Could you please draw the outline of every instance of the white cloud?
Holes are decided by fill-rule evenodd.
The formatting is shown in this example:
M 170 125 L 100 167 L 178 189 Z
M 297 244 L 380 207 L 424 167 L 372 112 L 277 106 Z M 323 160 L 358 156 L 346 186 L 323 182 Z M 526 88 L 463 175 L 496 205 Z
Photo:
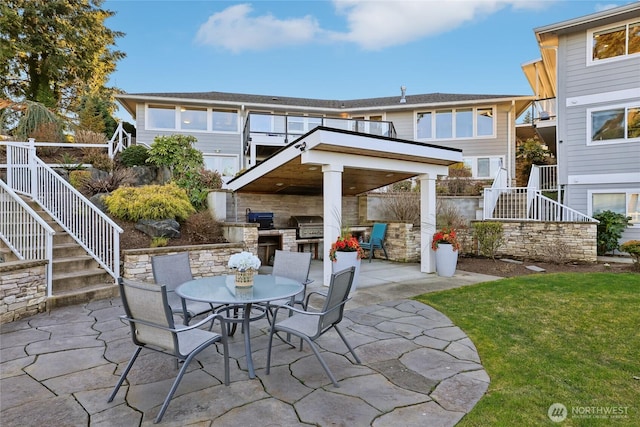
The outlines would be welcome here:
M 316 20 L 310 16 L 294 19 L 280 20 L 269 14 L 257 17 L 249 17 L 253 9 L 249 4 L 242 4 L 229 7 L 221 12 L 212 15 L 199 29 L 196 36 L 196 40 L 204 44 L 220 47 L 235 52 L 250 50 L 261 50 L 284 45 L 304 44 L 312 41 L 322 32 Z
M 199 29 L 196 38 L 200 43 L 219 47 L 235 52 L 250 50 L 262 50 L 280 46 L 332 41 L 337 42 L 351 42 L 367 50 L 376 50 L 407 43 L 426 37 L 452 30 L 466 23 L 495 12 L 505 7 L 534 9 L 551 5 L 551 1 L 509 0 L 402 0 L 398 1 L 382 0 L 333 0 L 337 14 L 345 17 L 347 25 L 346 32 L 324 31 L 316 19 L 308 15 L 302 18 L 281 20 L 270 14 L 251 18 L 252 7 L 248 4 L 235 5 L 211 16 Z

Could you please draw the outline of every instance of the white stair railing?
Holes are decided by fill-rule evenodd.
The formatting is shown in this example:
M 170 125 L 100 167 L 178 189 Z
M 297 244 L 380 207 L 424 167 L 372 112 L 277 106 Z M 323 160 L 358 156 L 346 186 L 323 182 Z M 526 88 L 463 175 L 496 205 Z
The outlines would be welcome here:
M 47 293 L 48 298 L 52 295 L 52 268 L 53 236 L 55 232 L 34 210 L 11 189 L 4 181 L 0 180 L 0 238 L 19 260 L 48 260 L 46 275 Z
M 496 206 L 501 193 L 500 191 L 493 191 L 487 192 L 485 188 L 484 196 L 483 217 L 486 218 L 489 216 L 491 216 Z M 501 189 L 503 190 L 508 187 L 508 176 L 506 168 L 500 168 L 497 173 L 492 184 L 491 190 L 497 189 L 495 190 Z
M 124 130 L 122 121 L 120 121 L 112 137 L 109 142 L 109 148 L 108 146 L 109 153 L 109 157 L 113 159 L 116 153 L 120 152 L 127 148 L 131 145 L 132 135 Z
M 19 143 L 7 143 L 7 183 L 16 193 L 23 194 L 31 198 L 36 202 L 106 270 L 112 277 L 117 278 L 120 274 L 119 235 L 123 230 L 111 219 L 36 156 L 34 143 L 29 144 Z
M 526 221 L 580 222 L 599 222 L 591 217 L 564 205 L 554 200 L 542 195 L 540 191 L 533 188 L 525 187 L 510 187 L 506 188 L 488 188 L 484 190 L 484 220 L 499 219 L 504 219 Z M 491 206 L 486 200 L 496 200 Z M 501 201 L 497 202 L 500 197 L 504 197 Z

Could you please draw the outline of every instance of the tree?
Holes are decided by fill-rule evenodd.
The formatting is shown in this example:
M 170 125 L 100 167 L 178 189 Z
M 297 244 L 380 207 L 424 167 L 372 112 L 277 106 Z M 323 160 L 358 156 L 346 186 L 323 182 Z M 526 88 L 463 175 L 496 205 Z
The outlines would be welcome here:
M 112 90 L 105 87 L 109 74 L 115 71 L 117 61 L 126 56 L 123 52 L 111 49 L 115 44 L 115 39 L 125 34 L 110 30 L 104 24 L 106 19 L 113 16 L 114 12 L 99 8 L 105 0 L 3 0 L 0 4 L 0 86 L 3 96 L 14 101 L 32 101 L 41 103 L 58 112 L 67 113 L 77 108 L 82 95 L 91 94 L 111 100 Z

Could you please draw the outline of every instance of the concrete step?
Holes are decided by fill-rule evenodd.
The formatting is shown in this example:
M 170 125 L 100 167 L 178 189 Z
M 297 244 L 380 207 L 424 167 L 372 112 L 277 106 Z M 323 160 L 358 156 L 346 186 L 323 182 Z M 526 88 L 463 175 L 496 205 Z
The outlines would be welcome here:
M 59 291 L 54 293 L 54 295 L 47 300 L 47 309 L 84 303 L 95 300 L 119 297 L 119 289 L 116 283 L 111 278 L 111 283 L 102 283 L 90 285 L 80 289 Z
M 115 281 L 106 271 L 100 268 L 92 268 L 82 271 L 70 272 L 66 273 L 54 274 L 52 278 L 52 286 L 53 294 L 56 295 L 61 292 L 68 291 L 80 291 L 83 289 L 93 285 L 103 284 Z
M 90 256 L 85 254 L 85 255 L 62 257 L 54 257 L 52 268 L 54 278 L 61 274 L 75 272 L 80 272 L 99 268 L 99 264 Z
M 82 256 L 87 255 L 86 251 L 80 246 L 74 242 L 72 243 L 54 244 L 53 249 L 53 254 L 54 260 L 59 257 L 64 258 L 75 256 Z

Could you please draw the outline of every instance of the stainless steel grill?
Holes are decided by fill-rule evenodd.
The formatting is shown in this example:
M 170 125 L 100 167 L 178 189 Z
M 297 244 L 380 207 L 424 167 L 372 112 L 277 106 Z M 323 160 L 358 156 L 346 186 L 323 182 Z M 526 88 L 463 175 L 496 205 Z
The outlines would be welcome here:
M 297 231 L 296 234 L 298 239 L 322 238 L 324 233 L 323 220 L 322 216 L 292 216 L 289 221 L 289 227 L 295 227 Z

